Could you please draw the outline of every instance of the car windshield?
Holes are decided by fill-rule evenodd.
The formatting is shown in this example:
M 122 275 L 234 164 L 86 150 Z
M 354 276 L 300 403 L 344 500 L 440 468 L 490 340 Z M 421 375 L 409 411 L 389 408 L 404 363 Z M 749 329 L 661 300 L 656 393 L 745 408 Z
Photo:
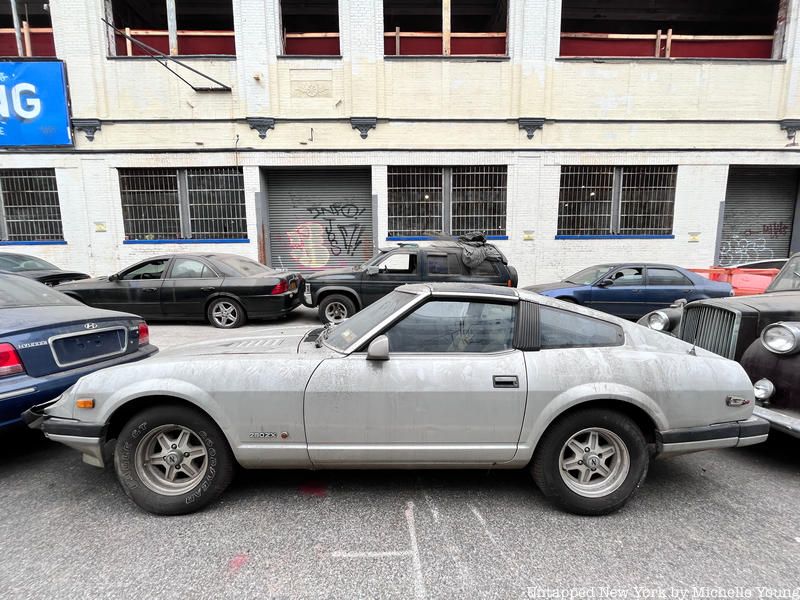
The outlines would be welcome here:
M 0 255 L 0 270 L 5 270 L 11 272 L 17 272 L 39 270 L 57 270 L 58 268 L 50 263 L 36 257 L 21 255 Z
M 781 271 L 775 278 L 766 291 L 768 292 L 794 290 L 800 290 L 800 255 L 797 255 L 788 261 Z
M 359 270 L 363 270 L 369 266 L 376 265 L 379 261 L 383 259 L 389 251 L 387 250 L 379 250 L 378 254 L 377 254 L 369 260 L 358 266 L 353 269 Z
M 78 301 L 41 283 L 15 276 L 0 277 L 0 309 L 15 308 L 35 306 L 58 306 L 81 305 Z
M 596 265 L 582 270 L 572 275 L 565 279 L 566 282 L 582 285 L 589 285 L 595 282 L 603 275 L 609 271 L 614 266 L 607 264 L 605 265 Z
M 389 316 L 400 310 L 419 296 L 415 294 L 401 291 L 394 291 L 341 323 L 331 330 L 325 339 L 325 344 L 336 350 L 343 351 L 358 341 L 367 333 Z

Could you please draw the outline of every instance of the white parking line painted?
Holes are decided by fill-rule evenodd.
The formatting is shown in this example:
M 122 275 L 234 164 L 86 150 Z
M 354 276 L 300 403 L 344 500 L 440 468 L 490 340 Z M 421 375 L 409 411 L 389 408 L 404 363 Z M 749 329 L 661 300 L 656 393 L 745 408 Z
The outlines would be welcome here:
M 429 510 L 434 520 L 438 524 L 439 522 L 439 512 L 433 501 L 433 500 L 427 492 L 425 492 L 424 495 Z
M 409 501 L 406 507 L 405 514 L 411 542 L 412 557 L 415 575 L 415 597 L 419 599 L 427 597 L 422 573 L 422 568 L 415 529 L 414 510 L 414 505 L 413 501 Z
M 407 551 L 394 551 L 372 552 L 332 552 L 331 556 L 338 558 L 373 558 L 396 557 L 411 556 L 413 552 L 409 550 Z

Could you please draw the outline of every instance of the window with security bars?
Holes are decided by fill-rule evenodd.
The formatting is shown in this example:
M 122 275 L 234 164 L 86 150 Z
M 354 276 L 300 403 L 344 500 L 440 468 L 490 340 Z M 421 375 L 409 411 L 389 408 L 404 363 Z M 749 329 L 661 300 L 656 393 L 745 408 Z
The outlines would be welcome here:
M 243 177 L 242 168 L 221 167 L 216 168 L 160 169 L 119 169 L 121 198 L 126 239 L 133 240 L 187 239 L 245 239 L 247 235 Z
M 562 236 L 649 235 L 671 235 L 673 226 L 677 166 L 565 166 L 561 168 L 561 178 L 557 235 Z
M 388 234 L 390 238 L 428 236 L 443 233 L 456 236 L 472 231 L 480 231 L 489 236 L 506 236 L 507 166 L 465 166 L 461 167 L 388 167 Z
M 56 178 L 54 169 L 0 169 L 0 241 L 38 241 L 63 240 L 63 232 Z

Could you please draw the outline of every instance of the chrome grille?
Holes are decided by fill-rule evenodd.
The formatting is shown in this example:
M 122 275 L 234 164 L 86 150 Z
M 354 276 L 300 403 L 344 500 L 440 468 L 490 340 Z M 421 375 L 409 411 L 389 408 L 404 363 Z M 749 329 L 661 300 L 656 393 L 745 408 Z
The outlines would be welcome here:
M 728 358 L 734 358 L 739 324 L 738 313 L 710 305 L 686 307 L 683 317 L 681 331 L 681 339 L 704 349 Z

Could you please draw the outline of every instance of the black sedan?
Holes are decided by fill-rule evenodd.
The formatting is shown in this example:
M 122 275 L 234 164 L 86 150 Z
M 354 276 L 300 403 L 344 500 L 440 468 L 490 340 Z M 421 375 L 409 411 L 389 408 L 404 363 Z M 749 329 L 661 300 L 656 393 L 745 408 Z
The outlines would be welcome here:
M 133 265 L 116 274 L 60 285 L 59 290 L 92 306 L 130 312 L 148 319 L 208 320 L 215 327 L 229 329 L 241 326 L 249 319 L 272 319 L 285 316 L 300 304 L 303 280 L 299 274 L 276 270 L 245 257 L 228 254 L 173 254 L 153 257 Z
M 89 275 L 84 273 L 64 270 L 48 262 L 37 257 L 23 254 L 0 252 L 0 271 L 7 272 L 30 278 L 50 286 L 74 280 L 88 279 Z

